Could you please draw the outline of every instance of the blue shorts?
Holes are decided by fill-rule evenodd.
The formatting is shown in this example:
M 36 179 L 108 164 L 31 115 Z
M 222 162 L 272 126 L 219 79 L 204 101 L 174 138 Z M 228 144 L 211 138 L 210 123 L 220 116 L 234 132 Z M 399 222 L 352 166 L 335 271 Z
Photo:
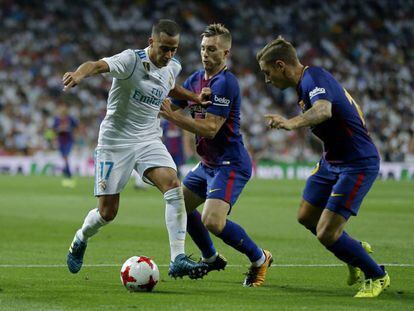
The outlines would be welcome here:
M 63 157 L 67 157 L 70 153 L 72 148 L 73 143 L 71 142 L 63 144 L 59 144 L 59 150 L 61 154 Z
M 331 165 L 323 159 L 321 159 L 311 176 L 308 179 L 303 194 L 303 199 L 315 207 L 326 208 L 338 214 L 342 215 L 345 219 L 349 219 L 350 215 L 356 216 L 363 199 L 370 189 L 378 175 L 379 167 L 377 163 L 362 167 L 342 167 Z
M 242 166 L 243 165 L 225 165 L 212 168 L 207 166 L 200 162 L 197 166 L 192 169 L 183 180 L 183 185 L 203 199 L 219 199 L 229 203 L 231 208 L 234 205 L 243 189 L 249 180 L 252 172 L 251 164 Z

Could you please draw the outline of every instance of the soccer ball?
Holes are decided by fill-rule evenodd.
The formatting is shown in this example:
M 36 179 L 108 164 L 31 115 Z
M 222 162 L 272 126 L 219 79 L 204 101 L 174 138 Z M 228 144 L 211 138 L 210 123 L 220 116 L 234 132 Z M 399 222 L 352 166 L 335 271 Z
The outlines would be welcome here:
M 121 281 L 124 286 L 130 291 L 134 292 L 139 291 L 151 291 L 157 283 L 159 279 L 159 271 L 157 266 L 153 260 L 148 257 L 142 256 L 134 256 L 126 260 L 121 269 L 120 274 Z

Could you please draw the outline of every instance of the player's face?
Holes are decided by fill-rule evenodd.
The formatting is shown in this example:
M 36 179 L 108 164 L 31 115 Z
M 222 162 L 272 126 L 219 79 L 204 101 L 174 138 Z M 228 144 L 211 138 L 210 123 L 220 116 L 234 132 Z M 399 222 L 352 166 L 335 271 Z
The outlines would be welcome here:
M 226 58 L 230 51 L 224 47 L 219 36 L 214 36 L 212 37 L 203 37 L 201 44 L 201 57 L 204 69 L 208 72 L 213 72 L 223 67 Z
M 160 35 L 149 38 L 149 43 L 151 47 L 150 54 L 150 58 L 153 63 L 158 67 L 163 67 L 167 65 L 176 52 L 179 44 L 179 34 L 173 37 L 169 36 L 165 33 L 161 32 Z
M 280 89 L 285 89 L 290 86 L 287 79 L 286 80 L 285 69 L 285 64 L 283 63 L 275 62 L 275 63 L 260 61 L 259 64 L 260 67 L 262 72 L 265 76 L 265 82 L 271 84 Z

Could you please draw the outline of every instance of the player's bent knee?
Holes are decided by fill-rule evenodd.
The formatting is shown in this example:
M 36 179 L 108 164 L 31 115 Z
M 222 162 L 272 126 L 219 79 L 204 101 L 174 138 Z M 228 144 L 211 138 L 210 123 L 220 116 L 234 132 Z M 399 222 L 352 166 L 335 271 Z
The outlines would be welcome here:
M 330 246 L 336 242 L 337 238 L 335 232 L 323 229 L 318 229 L 317 232 L 317 237 L 321 244 L 322 244 L 325 246 Z
M 99 204 L 99 212 L 102 218 L 106 221 L 111 221 L 116 217 L 118 209 L 118 206 L 119 202 L 117 198 L 109 197 L 100 199 Z
M 224 228 L 225 222 L 220 221 L 215 218 L 211 217 L 203 217 L 202 221 L 207 230 L 216 235 L 220 234 Z

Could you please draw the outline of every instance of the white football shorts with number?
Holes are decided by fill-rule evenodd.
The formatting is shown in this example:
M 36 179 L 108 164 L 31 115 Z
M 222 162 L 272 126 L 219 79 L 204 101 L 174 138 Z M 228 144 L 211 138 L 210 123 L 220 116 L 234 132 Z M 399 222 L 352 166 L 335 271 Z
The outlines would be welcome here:
M 95 195 L 115 194 L 122 191 L 130 177 L 134 168 L 145 182 L 152 183 L 143 176 L 146 170 L 152 167 L 170 167 L 176 170 L 176 166 L 171 156 L 161 140 L 162 132 L 158 115 L 163 101 L 175 84 L 175 80 L 181 69 L 180 63 L 174 57 L 165 67 L 159 68 L 152 63 L 148 55 L 149 48 L 142 50 L 126 50 L 116 55 L 103 59 L 108 65 L 111 72 L 104 74 L 113 78 L 112 86 L 109 92 L 106 116 L 100 126 L 98 145 L 95 151 Z

